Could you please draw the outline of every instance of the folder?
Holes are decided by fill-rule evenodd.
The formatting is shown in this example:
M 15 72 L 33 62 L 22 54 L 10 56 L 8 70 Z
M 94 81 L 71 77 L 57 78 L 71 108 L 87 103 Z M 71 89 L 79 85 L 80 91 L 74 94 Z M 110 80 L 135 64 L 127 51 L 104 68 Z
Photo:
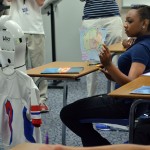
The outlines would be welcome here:
M 47 68 L 42 71 L 41 74 L 77 74 L 81 72 L 82 70 L 83 72 L 84 67 L 61 67 L 59 68 Z

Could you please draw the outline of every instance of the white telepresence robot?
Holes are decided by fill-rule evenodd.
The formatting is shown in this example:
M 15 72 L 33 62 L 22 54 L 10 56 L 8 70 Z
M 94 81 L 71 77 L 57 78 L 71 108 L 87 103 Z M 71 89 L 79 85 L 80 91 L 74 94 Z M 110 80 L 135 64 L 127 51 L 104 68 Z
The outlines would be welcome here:
M 2 68 L 4 72 L 4 73 L 9 74 L 13 73 L 13 69 L 18 69 L 24 72 L 26 71 L 25 60 L 26 43 L 25 39 L 24 34 L 20 26 L 15 22 L 11 20 L 8 19 L 11 18 L 7 15 L 3 15 L 5 16 L 1 16 L 0 21 L 0 63 Z
M 1 16 L 0 21 L 0 84 L 0 138 L 5 145 L 12 147 L 18 144 L 26 142 L 37 143 L 35 142 L 42 143 L 41 136 L 40 127 L 42 122 L 39 104 L 40 96 L 39 91 L 32 78 L 28 76 L 25 72 L 26 70 L 25 61 L 26 43 L 24 34 L 21 28 L 18 24 L 11 20 L 9 20 L 10 16 Z

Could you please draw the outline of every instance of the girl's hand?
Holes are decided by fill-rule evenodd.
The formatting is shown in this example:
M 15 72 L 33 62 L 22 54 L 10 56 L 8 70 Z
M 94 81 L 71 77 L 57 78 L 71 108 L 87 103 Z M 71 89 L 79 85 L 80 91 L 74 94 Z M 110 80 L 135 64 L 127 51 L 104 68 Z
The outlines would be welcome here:
M 100 59 L 100 61 L 105 68 L 109 66 L 112 62 L 112 59 L 111 54 L 109 50 L 106 45 L 103 45 L 103 46 L 99 55 Z

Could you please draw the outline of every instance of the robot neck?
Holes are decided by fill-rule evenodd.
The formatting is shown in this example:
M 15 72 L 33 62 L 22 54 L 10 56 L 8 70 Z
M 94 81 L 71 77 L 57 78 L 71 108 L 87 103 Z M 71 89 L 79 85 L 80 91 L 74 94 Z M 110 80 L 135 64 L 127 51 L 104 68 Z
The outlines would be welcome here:
M 3 67 L 5 68 L 1 67 L 2 72 L 7 75 L 12 75 L 14 72 L 15 71 L 13 66 L 9 66 L 7 67 Z

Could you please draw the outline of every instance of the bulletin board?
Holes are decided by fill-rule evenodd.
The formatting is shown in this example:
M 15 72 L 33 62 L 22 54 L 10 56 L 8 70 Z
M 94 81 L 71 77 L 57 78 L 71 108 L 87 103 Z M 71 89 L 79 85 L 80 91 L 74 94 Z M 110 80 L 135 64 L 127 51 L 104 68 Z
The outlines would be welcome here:
M 133 4 L 141 4 L 150 5 L 150 0 L 123 0 L 122 5 L 122 7 L 129 7 Z

